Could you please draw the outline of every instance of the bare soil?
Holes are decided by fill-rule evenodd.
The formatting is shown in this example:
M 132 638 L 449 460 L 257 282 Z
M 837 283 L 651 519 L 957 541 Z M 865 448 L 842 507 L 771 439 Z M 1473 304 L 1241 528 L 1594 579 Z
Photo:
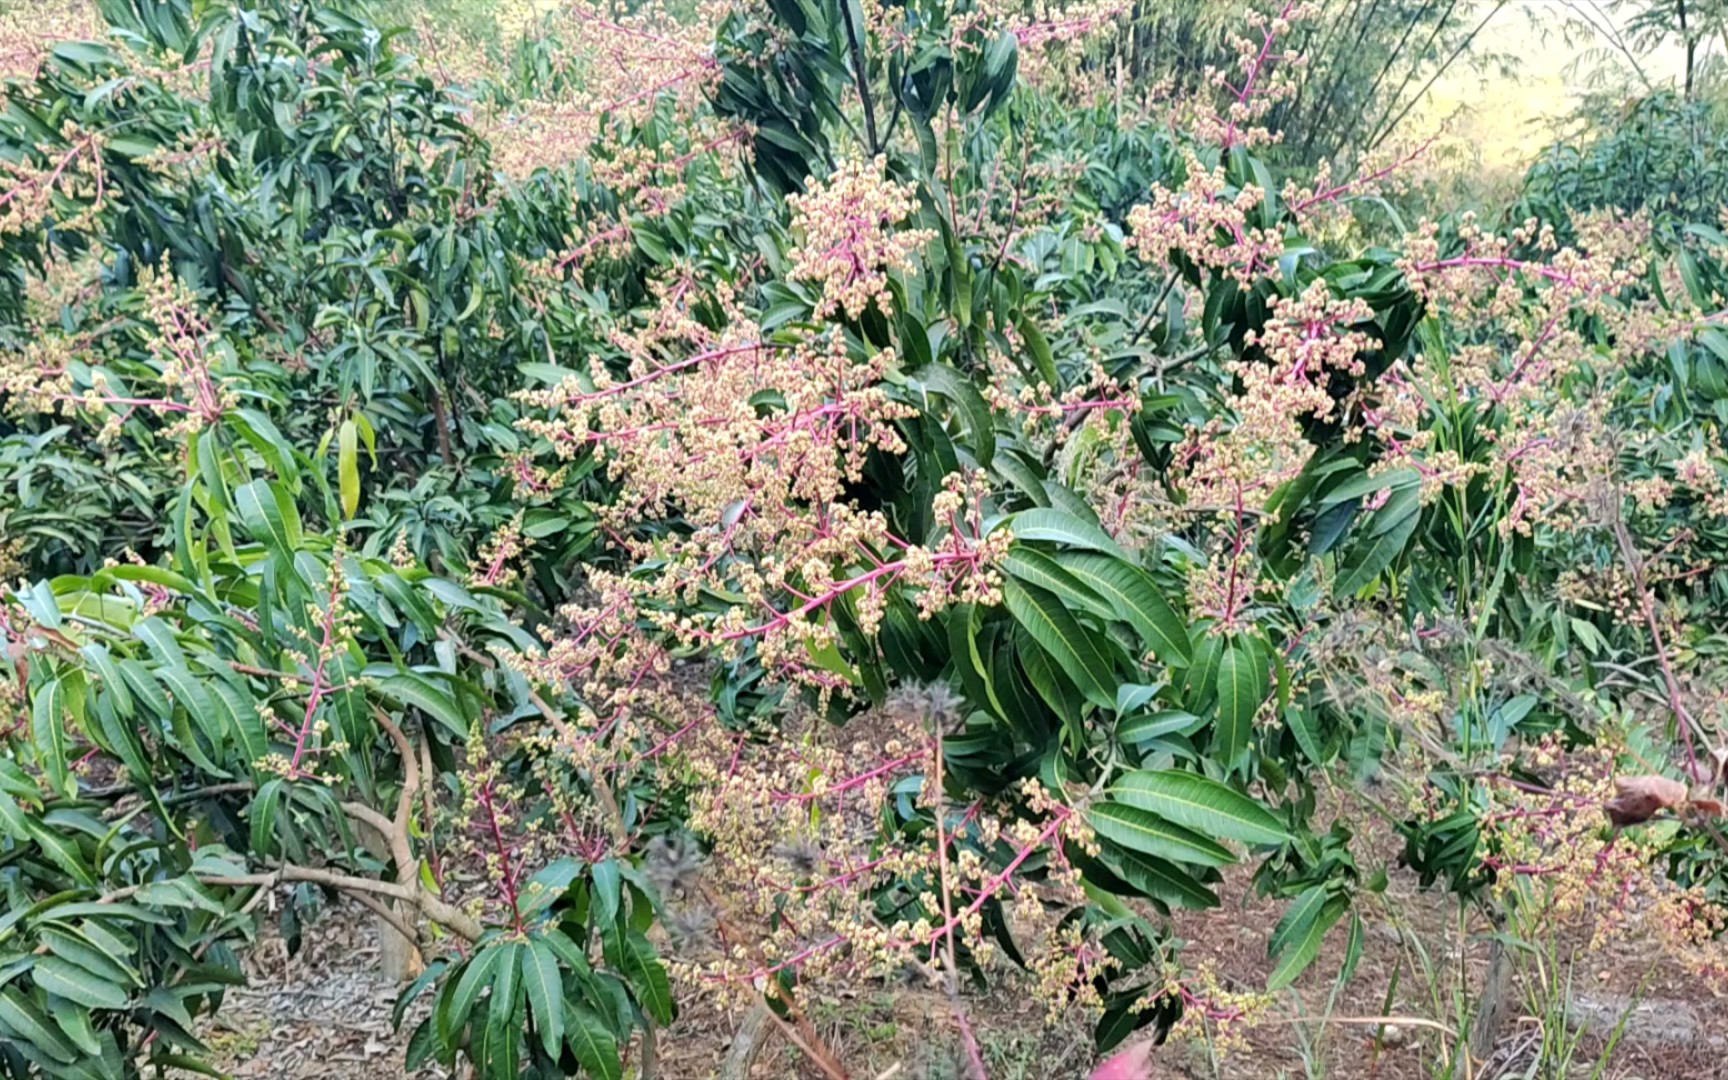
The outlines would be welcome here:
M 1420 891 L 1409 873 L 1390 866 L 1386 893 L 1362 899 L 1363 953 L 1353 978 L 1340 989 L 1335 980 L 1346 953 L 1346 922 L 1333 932 L 1314 967 L 1253 1024 L 1222 1044 L 1209 1035 L 1173 1039 L 1153 1054 L 1154 1076 L 1162 1080 L 1428 1080 L 1445 1076 L 1450 1040 L 1425 1023 L 1456 1030 L 1459 990 L 1475 994 L 1485 978 L 1491 941 L 1488 925 L 1460 920 L 1456 903 L 1441 891 Z M 1654 948 L 1630 941 L 1596 953 L 1571 943 L 1556 950 L 1563 966 L 1568 1037 L 1542 1029 L 1557 1014 L 1535 995 L 1534 955 L 1519 952 L 1504 1027 L 1493 1057 L 1450 1075 L 1463 1080 L 1728 1080 L 1728 1000 L 1704 987 Z M 403 1052 L 414 1019 L 398 1034 L 390 1021 L 397 988 L 376 975 L 377 948 L 369 914 L 341 905 L 305 930 L 305 949 L 291 958 L 278 934 L 269 931 L 246 958 L 252 985 L 237 989 L 204 1032 L 234 1077 L 382 1079 L 404 1077 Z M 950 1010 L 941 994 L 921 988 L 864 986 L 846 1000 L 811 1007 L 811 1022 L 857 1080 L 968 1080 Z M 1061 1080 L 1086 1077 L 1093 1064 L 1088 1019 L 1078 1015 L 1050 1022 L 1042 1003 L 1012 977 L 966 1000 L 993 1080 Z M 1265 944 L 1283 909 L 1282 901 L 1252 899 L 1202 914 L 1184 913 L 1177 922 L 1189 964 L 1209 962 L 1229 990 L 1255 991 L 1271 971 Z M 660 1076 L 666 1080 L 701 1080 L 713 1076 L 743 1016 L 696 1000 L 660 1038 Z M 771 1033 L 752 1074 L 757 1080 L 822 1079 L 782 1037 Z M 1576 1041 L 1569 1066 L 1556 1066 L 1545 1044 Z M 1226 884 L 1223 895 L 1242 897 L 1250 892 L 1245 875 Z M 1384 1014 L 1400 1018 L 1391 1025 L 1345 1023 Z M 432 1068 L 416 1076 L 446 1080 L 449 1074 Z

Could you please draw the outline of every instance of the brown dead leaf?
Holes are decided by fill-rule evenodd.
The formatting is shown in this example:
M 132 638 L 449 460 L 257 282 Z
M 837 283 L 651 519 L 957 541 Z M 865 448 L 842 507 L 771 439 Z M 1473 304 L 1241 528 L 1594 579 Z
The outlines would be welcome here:
M 1635 825 L 1646 821 L 1663 809 L 1674 809 L 1686 803 L 1690 791 L 1685 784 L 1662 776 L 1647 775 L 1616 778 L 1616 797 L 1606 802 L 1604 808 L 1612 823 L 1618 826 Z

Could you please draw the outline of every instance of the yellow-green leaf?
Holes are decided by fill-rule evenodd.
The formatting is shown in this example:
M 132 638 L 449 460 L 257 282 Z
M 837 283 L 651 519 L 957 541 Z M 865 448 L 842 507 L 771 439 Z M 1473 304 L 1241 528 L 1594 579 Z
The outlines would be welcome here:
M 346 517 L 353 518 L 358 510 L 361 492 L 358 457 L 358 430 L 352 419 L 342 422 L 339 431 L 339 446 L 338 465 L 340 494 L 343 511 Z

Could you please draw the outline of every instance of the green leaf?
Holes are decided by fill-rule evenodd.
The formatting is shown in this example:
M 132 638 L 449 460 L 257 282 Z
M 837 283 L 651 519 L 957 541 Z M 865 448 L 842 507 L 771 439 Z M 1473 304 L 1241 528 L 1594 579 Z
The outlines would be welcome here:
M 208 686 L 211 704 L 225 719 L 225 727 L 243 749 L 249 765 L 255 764 L 269 752 L 268 738 L 262 718 L 254 701 L 235 687 L 221 680 L 212 680 Z
M 1128 555 L 1103 529 L 1062 510 L 1047 508 L 1035 508 L 1019 512 L 1005 519 L 1003 523 L 1018 541 L 1051 541 L 1070 547 L 1101 552 L 1126 560 Z
M 39 764 L 46 774 L 52 787 L 57 791 L 69 797 L 76 793 L 76 782 L 70 774 L 67 756 L 67 737 L 64 720 L 62 680 L 55 678 L 38 688 L 33 701 L 32 722 L 32 733 Z
M 482 990 L 491 983 L 494 968 L 501 958 L 501 950 L 494 947 L 482 947 L 474 954 L 462 971 L 448 1000 L 438 1016 L 440 1033 L 446 1044 L 454 1044 L 468 1023 L 469 1017 Z
M 70 1063 L 77 1060 L 77 1048 L 63 1036 L 46 1015 L 16 987 L 9 986 L 0 991 L 0 1023 L 31 1044 L 43 1054 L 57 1062 Z
M 123 657 L 117 665 L 128 689 L 136 702 L 144 706 L 146 710 L 159 719 L 167 718 L 171 710 L 171 704 L 159 680 L 139 661 Z M 133 627 L 136 634 L 153 619 Z
M 1150 575 L 1131 563 L 1105 555 L 1064 552 L 1056 560 L 1082 582 L 1110 602 L 1117 616 L 1134 627 L 1144 645 L 1164 664 L 1174 667 L 1186 667 L 1191 657 L 1187 624 L 1161 594 Z
M 1106 620 L 1118 618 L 1117 611 L 1110 601 L 1092 589 L 1049 555 L 1030 547 L 1017 544 L 1012 546 L 1000 565 L 1002 570 L 1028 584 L 1047 590 L 1072 609 L 1085 610 Z
M 94 667 L 101 688 L 109 694 L 116 710 L 122 718 L 130 719 L 133 713 L 134 705 L 131 694 L 108 648 L 100 643 L 92 642 L 82 647 L 81 654 Z
M 642 933 L 632 930 L 625 936 L 622 968 L 637 996 L 650 1016 L 662 1026 L 672 1024 L 676 1013 L 668 976 L 663 965 Z
M 68 927 L 49 924 L 38 927 L 38 933 L 44 943 L 54 955 L 89 972 L 95 977 L 117 984 L 129 984 L 135 988 L 142 988 L 142 979 L 138 972 L 119 956 L 105 948 L 92 937 Z
M 585 1004 L 566 1002 L 565 1021 L 568 1042 L 573 1054 L 586 1073 L 601 1080 L 622 1080 L 623 1071 L 616 1040 L 599 1015 Z
M 1699 343 L 1703 345 L 1720 360 L 1728 364 L 1728 335 L 1716 327 L 1708 327 L 1699 331 L 1697 336 Z
M 1215 760 L 1227 769 L 1232 768 L 1249 741 L 1255 716 L 1267 693 L 1267 674 L 1254 648 L 1242 643 L 1232 643 L 1224 651 L 1219 663 L 1217 676 L 1218 712 L 1213 742 Z
M 358 458 L 358 430 L 352 419 L 342 422 L 339 431 L 338 476 L 341 501 L 345 517 L 352 519 L 358 511 L 360 496 L 360 480 Z
M 116 55 L 108 47 L 100 43 L 83 41 L 70 41 L 56 45 L 53 49 L 53 55 L 56 59 L 67 61 L 82 66 L 94 68 L 108 67 L 116 63 Z M 149 143 L 149 149 L 143 150 L 145 154 L 161 148 Z
M 429 963 L 421 973 L 407 988 L 397 995 L 392 1008 L 392 1022 L 398 1029 L 402 1026 L 408 1010 L 424 991 L 434 983 L 440 981 L 449 964 L 447 959 L 440 958 Z
M 495 965 L 488 1007 L 489 1024 L 494 1026 L 509 1022 L 516 1011 L 519 1000 L 520 965 L 525 951 L 520 942 L 507 942 L 496 947 L 500 955 Z
M 928 364 L 906 374 L 908 381 L 918 384 L 926 390 L 938 393 L 953 403 L 963 417 L 970 441 L 968 445 L 979 465 L 988 468 L 994 457 L 996 445 L 993 415 L 977 388 L 970 380 L 952 368 L 939 364 Z
M 970 698 L 989 707 L 998 716 L 1008 720 L 1010 714 L 998 697 L 990 668 L 979 649 L 977 637 L 979 619 L 976 607 L 970 604 L 957 604 L 951 609 L 947 621 L 950 649 L 956 669 Z
M 521 1066 L 522 1030 L 507 1019 L 501 1019 L 495 1014 L 490 1014 L 484 1030 L 485 1049 L 483 1054 L 477 1056 L 475 1060 L 484 1062 L 483 1075 L 509 1080 L 520 1076 Z
M 1389 505 L 1381 510 L 1398 509 L 1399 516 L 1380 518 L 1381 511 L 1377 511 L 1370 527 L 1370 535 L 1353 546 L 1348 557 L 1340 567 L 1334 586 L 1334 596 L 1345 597 L 1354 595 L 1377 578 L 1402 552 L 1417 526 L 1421 517 L 1419 502 L 1395 507 Z
M 64 832 L 48 826 L 40 818 L 26 817 L 22 821 L 23 831 L 42 851 L 44 855 L 85 887 L 95 887 L 96 877 L 84 860 L 75 841 Z M 0 802 L 11 803 L 11 798 L 0 793 Z
M 170 925 L 173 920 L 159 912 L 150 910 L 131 903 L 105 903 L 98 900 L 55 905 L 44 914 L 53 918 L 63 920 L 83 917 L 91 919 L 143 923 L 162 926 Z
M 1311 888 L 1301 895 L 1287 912 L 1274 933 L 1269 946 L 1271 954 L 1280 960 L 1268 980 L 1268 990 L 1277 990 L 1291 984 L 1318 956 L 1324 936 L 1349 908 L 1348 899 L 1342 896 L 1332 896 L 1326 885 L 1322 884 Z
M 1221 902 L 1215 893 L 1174 863 L 1125 848 L 1116 848 L 1106 852 L 1106 865 L 1125 881 L 1150 898 L 1172 906 L 1195 910 L 1203 910 L 1218 907 Z
M 100 1057 L 102 1053 L 102 1044 L 98 1039 L 88 1011 L 67 1000 L 55 997 L 49 999 L 49 1011 L 56 1026 L 76 1047 L 86 1061 Z
M 1414 468 L 1400 468 L 1381 473 L 1371 474 L 1363 471 L 1328 490 L 1317 504 L 1321 510 L 1351 499 L 1360 498 L 1390 487 L 1399 488 L 1420 483 L 1420 475 Z
M 1285 707 L 1284 716 L 1286 725 L 1293 735 L 1302 752 L 1313 765 L 1324 766 L 1328 763 L 1328 756 L 1324 753 L 1319 739 L 1317 711 L 1294 704 Z
M 227 727 L 224 723 L 224 715 L 218 712 L 203 684 L 187 669 L 178 666 L 159 668 L 156 674 L 209 741 L 219 761 L 222 756 L 222 751 L 227 742 Z
M 1004 583 L 1005 603 L 1012 615 L 1050 656 L 1089 701 L 1105 709 L 1114 707 L 1116 680 L 1097 637 L 1083 628 L 1057 598 L 1046 590 L 1009 578 Z
M 1130 745 L 1174 734 L 1191 735 L 1205 725 L 1206 721 L 1189 712 L 1178 710 L 1164 710 L 1134 717 L 1118 726 L 1117 737 L 1119 742 Z
M 55 956 L 39 958 L 30 975 L 39 988 L 80 1005 L 95 1009 L 119 1010 L 126 1007 L 128 996 L 123 988 L 84 969 Z
M 164 880 L 154 881 L 141 887 L 135 895 L 139 903 L 151 907 L 166 907 L 198 911 L 220 916 L 226 913 L 224 905 L 210 896 L 200 884 L 189 875 Z
M 1698 307 L 1707 309 L 1710 305 L 1709 291 L 1704 285 L 1700 276 L 1696 260 L 1686 246 L 1680 245 L 1676 250 L 1678 266 L 1683 283 L 1691 299 Z
M 1178 825 L 1167 822 L 1144 810 L 1120 803 L 1101 801 L 1093 804 L 1087 811 L 1088 821 L 1098 835 L 1133 851 L 1178 862 L 1211 867 L 1229 865 L 1235 861 L 1233 854 L 1221 845 Z
M 1106 792 L 1113 800 L 1150 811 L 1169 821 L 1192 828 L 1204 834 L 1254 844 L 1280 844 L 1290 839 L 1289 833 L 1278 820 L 1250 798 L 1219 782 L 1194 773 L 1168 770 L 1164 771 L 1139 771 L 1125 774 Z
M 556 1059 L 559 1055 L 564 1036 L 564 996 L 562 976 L 554 951 L 542 941 L 530 940 L 523 961 L 523 982 L 535 1025 L 547 1056 Z
M 1052 391 L 1060 393 L 1062 389 L 1060 379 L 1051 348 L 1044 334 L 1032 318 L 1023 315 L 1018 323 L 1021 339 L 1025 344 L 1037 371 Z
M 161 618 L 153 616 L 136 624 L 133 628 L 133 634 L 148 647 L 152 656 L 164 667 L 184 668 L 188 666 L 186 657 L 171 626 Z
M 298 495 L 302 489 L 294 448 L 266 414 L 253 409 L 242 408 L 231 411 L 228 415 L 232 424 L 270 466 L 291 495 Z
M 457 707 L 455 699 L 424 676 L 413 672 L 404 672 L 378 681 L 377 688 L 379 693 L 400 705 L 417 708 L 439 722 L 460 740 L 466 740 L 469 734 L 469 725 Z
M 608 859 L 594 864 L 590 869 L 591 891 L 595 907 L 595 923 L 603 928 L 608 928 L 619 921 L 622 899 L 622 876 L 615 860 Z
M 300 548 L 301 530 L 299 516 L 291 500 L 275 486 L 264 480 L 255 480 L 234 491 L 234 503 L 250 536 L 285 557 L 290 558 Z
M 1350 930 L 1347 939 L 1345 953 L 1335 985 L 1341 988 L 1347 985 L 1353 977 L 1364 953 L 1365 940 L 1365 926 L 1359 914 L 1352 913 Z
M 250 819 L 249 834 L 252 853 L 256 856 L 265 856 L 273 854 L 276 848 L 276 821 L 283 802 L 284 782 L 279 776 L 266 781 L 257 790 L 248 813 Z

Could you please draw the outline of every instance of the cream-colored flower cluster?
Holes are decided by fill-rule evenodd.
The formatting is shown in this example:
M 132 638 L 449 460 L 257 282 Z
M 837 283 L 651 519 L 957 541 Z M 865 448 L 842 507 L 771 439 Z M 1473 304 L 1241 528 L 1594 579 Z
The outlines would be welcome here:
M 1223 103 L 1222 111 L 1206 100 L 1193 102 L 1192 130 L 1200 142 L 1224 146 L 1265 146 L 1279 141 L 1279 135 L 1263 125 L 1275 106 L 1297 93 L 1296 74 L 1307 61 L 1302 52 L 1288 48 L 1291 31 L 1300 24 L 1313 22 L 1320 16 L 1320 4 L 1287 0 L 1276 14 L 1251 8 L 1243 13 L 1242 23 L 1247 32 L 1229 35 L 1229 44 L 1237 56 L 1233 68 L 1214 68 L 1207 71 L 1207 80 Z
M 57 230 L 74 233 L 88 228 L 95 215 L 102 210 L 110 193 L 108 178 L 103 163 L 103 134 L 78 130 L 69 119 L 60 132 L 65 145 L 46 152 L 46 161 L 0 159 L 0 238 L 22 235 L 40 227 L 52 217 Z
M 1233 189 L 1222 167 L 1206 168 L 1192 148 L 1184 149 L 1184 182 L 1178 190 L 1155 184 L 1148 200 L 1129 211 L 1130 243 L 1146 260 L 1162 267 L 1175 252 L 1203 267 L 1231 275 L 1246 285 L 1277 262 L 1285 247 L 1282 229 L 1261 227 L 1251 220 L 1267 197 L 1262 189 L 1251 184 Z
M 859 319 L 873 303 L 883 314 L 892 310 L 887 274 L 916 270 L 915 254 L 935 238 L 934 230 L 894 228 L 918 209 L 914 187 L 885 178 L 886 159 L 879 156 L 874 161 L 844 161 L 827 180 L 810 180 L 806 193 L 788 197 L 798 244 L 791 253 L 790 279 L 820 284 L 822 292 L 815 313 L 822 318 L 844 312 L 849 319 Z
M 1728 946 L 1719 935 L 1728 921 L 1728 908 L 1708 899 L 1700 889 L 1679 887 L 1665 877 L 1666 845 L 1655 827 L 1638 824 L 1612 828 L 1602 810 L 1616 801 L 1615 762 L 1612 748 L 1563 750 L 1555 740 L 1535 747 L 1535 756 L 1548 762 L 1556 777 L 1542 787 L 1504 781 L 1490 786 L 1491 808 L 1483 819 L 1483 839 L 1490 852 L 1483 863 L 1496 872 L 1495 889 L 1502 895 L 1516 895 L 1515 912 L 1532 928 L 1546 934 L 1566 925 L 1587 933 L 1591 949 L 1605 949 L 1623 940 L 1664 942 L 1694 972 L 1720 979 L 1728 975 Z M 1672 785 L 1684 795 L 1685 785 Z
M 555 57 L 559 85 L 570 87 L 562 97 L 514 102 L 508 110 L 492 110 L 478 117 L 475 124 L 491 141 L 494 165 L 508 177 L 522 180 L 541 168 L 557 169 L 588 157 L 615 132 L 640 128 L 667 102 L 687 124 L 694 143 L 724 130 L 704 108 L 706 93 L 721 73 L 712 50 L 716 27 L 732 5 L 703 2 L 685 16 L 675 15 L 658 1 L 635 5 L 627 14 L 590 0 L 571 0 L 546 18 L 512 18 L 520 35 L 555 35 L 560 44 Z M 489 73 L 490 63 L 454 52 L 452 81 Z M 623 168 L 641 167 L 641 162 L 625 162 Z M 432 58 L 436 67 L 443 54 L 435 52 Z M 611 157 L 612 149 L 596 157 Z
M 1338 420 L 1331 388 L 1335 376 L 1359 380 L 1364 373 L 1361 355 L 1373 342 L 1355 327 L 1373 317 L 1363 300 L 1335 298 L 1325 282 L 1317 279 L 1299 297 L 1277 299 L 1262 331 L 1247 336 L 1248 353 L 1224 366 L 1240 388 L 1227 397 L 1228 412 L 1193 430 L 1180 455 L 1182 488 L 1193 508 L 1240 514 L 1260 514 L 1271 495 L 1305 466 L 1314 449 L 1304 430 L 1305 422 Z
M 106 24 L 93 0 L 34 0 L 28 4 L 9 5 L 0 14 L 0 81 L 16 79 L 29 80 L 35 76 L 52 47 L 68 40 L 100 40 L 106 32 Z

